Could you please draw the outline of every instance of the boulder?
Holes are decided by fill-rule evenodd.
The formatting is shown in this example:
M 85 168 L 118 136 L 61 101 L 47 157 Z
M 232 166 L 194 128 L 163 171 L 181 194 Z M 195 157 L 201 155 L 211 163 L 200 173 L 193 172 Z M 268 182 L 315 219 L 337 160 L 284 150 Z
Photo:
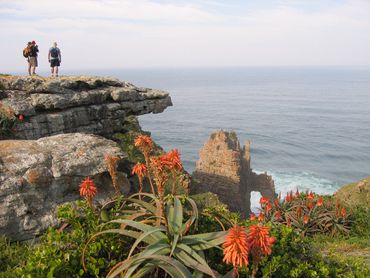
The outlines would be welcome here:
M 52 226 L 58 223 L 54 213 L 57 205 L 62 203 L 79 199 L 79 185 L 84 178 L 88 176 L 92 178 L 96 184 L 98 192 L 96 200 L 101 201 L 113 196 L 115 191 L 112 184 L 104 157 L 108 155 L 119 156 L 119 163 L 125 163 L 127 157 L 115 142 L 99 136 L 80 133 L 73 134 L 62 134 L 43 138 L 36 140 L 0 140 L 0 234 L 6 235 L 12 240 L 24 240 L 33 238 L 43 232 L 48 226 Z M 121 172 L 118 164 L 118 185 L 122 192 L 129 192 L 129 183 L 124 172 Z

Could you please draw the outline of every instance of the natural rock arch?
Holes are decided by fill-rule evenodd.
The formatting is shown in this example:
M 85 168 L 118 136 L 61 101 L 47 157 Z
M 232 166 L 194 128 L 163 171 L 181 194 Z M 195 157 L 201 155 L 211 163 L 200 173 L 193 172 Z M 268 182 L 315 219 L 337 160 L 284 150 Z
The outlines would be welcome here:
M 256 191 L 271 199 L 275 198 L 275 188 L 273 178 L 266 173 L 256 174 L 251 167 L 250 141 L 247 141 L 241 150 L 240 144 L 235 132 L 229 132 L 221 130 L 213 132 L 209 139 L 200 151 L 199 156 L 193 176 L 194 184 L 192 188 L 193 193 L 209 191 L 218 195 L 221 201 L 227 204 L 232 211 L 238 211 L 245 215 L 250 214 L 250 200 L 252 191 Z

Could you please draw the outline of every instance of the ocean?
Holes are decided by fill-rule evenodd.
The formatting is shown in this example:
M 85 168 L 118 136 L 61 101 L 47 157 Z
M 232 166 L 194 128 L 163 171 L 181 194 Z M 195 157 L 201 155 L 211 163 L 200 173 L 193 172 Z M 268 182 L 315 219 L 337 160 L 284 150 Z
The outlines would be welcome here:
M 322 194 L 334 193 L 343 183 L 353 182 L 370 175 L 370 67 L 247 67 L 245 68 L 202 68 L 144 69 L 93 71 L 89 74 L 114 76 L 141 86 L 162 89 L 170 92 L 174 106 L 159 114 L 144 115 L 139 117 L 143 129 L 151 132 L 153 138 L 166 150 L 177 148 L 181 153 L 185 169 L 190 172 L 194 170 L 199 151 L 213 131 L 218 129 L 235 130 L 242 145 L 247 138 L 251 140 L 252 167 L 256 172 L 264 171 L 273 176 L 277 191 L 284 194 L 289 191 L 298 189 L 302 191 L 310 190 Z M 83 72 L 73 72 L 78 75 Z

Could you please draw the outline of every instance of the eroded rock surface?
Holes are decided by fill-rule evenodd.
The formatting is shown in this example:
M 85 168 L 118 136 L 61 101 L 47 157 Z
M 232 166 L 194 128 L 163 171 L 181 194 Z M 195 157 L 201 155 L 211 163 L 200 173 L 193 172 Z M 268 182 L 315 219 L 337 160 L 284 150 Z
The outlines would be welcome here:
M 78 76 L 54 78 L 7 76 L 0 76 L 0 82 L 4 88 L 0 93 L 0 101 L 9 106 L 17 115 L 24 115 L 24 120 L 16 125 L 16 132 L 12 132 L 12 138 L 19 139 L 36 139 L 47 136 L 64 133 L 81 132 L 97 134 L 109 137 L 114 133 L 122 131 L 125 117 L 129 115 L 140 115 L 150 113 L 159 113 L 172 104 L 169 94 L 163 91 L 137 87 L 132 84 L 114 78 L 85 76 Z
M 228 205 L 231 210 L 240 212 L 244 215 L 250 214 L 250 199 L 252 191 L 260 192 L 263 196 L 267 196 L 272 200 L 275 196 L 275 191 L 274 182 L 270 176 L 266 174 L 257 174 L 253 172 L 251 167 L 250 146 L 250 141 L 246 142 L 245 146 L 241 149 L 238 138 L 234 132 L 216 131 L 210 137 L 204 146 L 200 151 L 199 156 L 193 176 L 196 185 L 192 189 L 192 193 L 206 192 L 208 191 L 217 194 L 222 202 Z
M 115 142 L 99 136 L 79 133 L 57 135 L 35 140 L 0 140 L 0 234 L 4 234 L 13 240 L 23 240 L 32 238 L 45 230 L 48 226 L 58 224 L 54 213 L 56 206 L 62 203 L 80 198 L 79 193 L 79 185 L 84 177 L 90 176 L 96 182 L 98 191 L 97 200 L 111 197 L 114 192 L 106 163 L 104 159 L 104 155 L 112 155 L 120 157 L 121 164 L 125 161 L 126 156 Z M 118 185 L 123 192 L 129 192 L 129 184 L 124 172 L 118 170 Z

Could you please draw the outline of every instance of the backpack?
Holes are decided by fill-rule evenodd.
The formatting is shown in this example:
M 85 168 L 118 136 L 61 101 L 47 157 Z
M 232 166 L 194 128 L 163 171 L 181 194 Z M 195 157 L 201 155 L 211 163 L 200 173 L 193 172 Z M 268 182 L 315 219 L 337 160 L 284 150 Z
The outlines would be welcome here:
M 58 58 L 59 56 L 59 52 L 58 48 L 54 48 L 54 47 L 50 49 L 50 53 L 52 58 Z
M 30 56 L 31 52 L 31 48 L 27 46 L 27 47 L 23 49 L 23 55 L 26 59 L 27 58 Z

